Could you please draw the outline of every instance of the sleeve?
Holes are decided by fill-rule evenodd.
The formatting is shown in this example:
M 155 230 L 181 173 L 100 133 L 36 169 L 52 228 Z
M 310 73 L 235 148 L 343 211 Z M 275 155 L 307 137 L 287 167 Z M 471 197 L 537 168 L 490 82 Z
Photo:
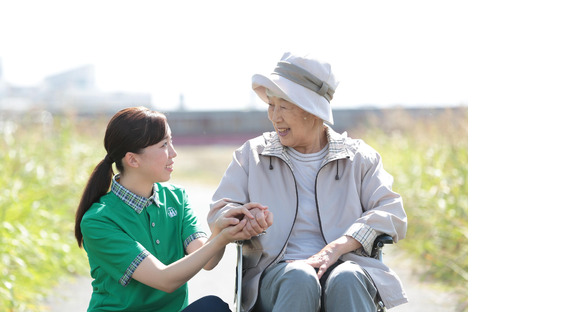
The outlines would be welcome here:
M 362 250 L 365 252 L 361 255 L 367 256 L 371 255 L 374 241 L 379 235 L 379 233 L 371 227 L 366 224 L 360 223 L 355 223 L 346 231 L 345 235 L 349 236 L 357 240 L 362 246 Z
M 118 227 L 114 222 L 104 219 L 94 219 L 83 219 L 81 226 L 83 237 L 83 245 L 87 253 L 91 266 L 97 266 L 101 268 L 108 274 L 118 281 L 121 285 L 125 286 L 132 280 L 132 275 L 141 262 L 150 254 L 141 244 L 133 239 Z
M 366 225 L 352 228 L 355 232 L 359 230 L 364 232 L 366 227 L 370 227 L 375 231 L 373 239 L 379 234 L 384 233 L 392 236 L 395 243 L 405 237 L 407 229 L 407 216 L 403 207 L 403 201 L 400 195 L 392 190 L 393 181 L 393 177 L 384 170 L 381 157 L 378 152 L 366 145 L 368 149 L 365 158 L 365 169 L 361 183 L 361 202 L 364 212 L 356 223 Z M 365 247 L 365 251 L 371 252 L 370 250 Z
M 182 189 L 183 195 L 183 202 L 184 208 L 182 232 L 182 238 L 184 249 L 186 249 L 189 244 L 196 239 L 208 236 L 203 230 L 202 228 L 198 223 L 198 219 L 189 203 L 187 193 Z
M 221 181 L 212 198 L 212 204 L 211 204 L 207 219 L 208 223 L 211 224 L 217 220 L 217 218 L 231 208 L 239 206 L 249 202 L 248 183 L 248 173 L 246 169 L 248 161 L 248 154 L 251 153 L 249 143 L 246 143 L 245 145 L 236 150 L 233 154 L 232 160 L 223 176 Z

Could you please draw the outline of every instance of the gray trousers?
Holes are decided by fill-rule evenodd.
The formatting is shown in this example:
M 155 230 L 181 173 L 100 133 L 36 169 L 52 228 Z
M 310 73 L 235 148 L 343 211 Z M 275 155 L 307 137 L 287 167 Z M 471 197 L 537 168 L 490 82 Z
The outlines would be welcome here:
M 258 300 L 256 304 L 258 311 L 286 312 L 291 311 L 318 312 L 321 307 L 321 301 L 324 301 L 324 309 L 328 312 L 346 312 L 361 311 L 376 312 L 377 308 L 375 302 L 377 291 L 372 281 L 365 273 L 361 267 L 354 262 L 348 261 L 338 265 L 331 271 L 323 286 L 319 281 L 315 269 L 306 263 L 299 261 L 288 263 L 279 263 L 274 265 L 265 272 L 260 287 Z

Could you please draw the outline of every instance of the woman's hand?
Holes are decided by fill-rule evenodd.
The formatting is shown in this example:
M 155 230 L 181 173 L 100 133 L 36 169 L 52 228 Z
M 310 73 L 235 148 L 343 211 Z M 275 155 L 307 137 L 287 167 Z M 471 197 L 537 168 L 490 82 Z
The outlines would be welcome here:
M 250 220 L 254 218 L 253 214 L 251 214 L 249 210 L 244 206 L 240 207 L 234 208 L 228 210 L 223 214 L 219 216 L 215 222 L 211 224 L 211 231 L 216 234 L 220 232 L 224 229 L 230 226 L 234 226 L 238 225 L 243 218 L 246 218 Z
M 251 237 L 258 235 L 262 233 L 273 224 L 273 213 L 269 211 L 267 207 L 259 204 L 253 203 L 249 203 L 244 205 L 250 212 L 254 218 L 244 217 L 248 222 L 244 228 L 244 232 Z
M 342 255 L 357 249 L 362 246 L 358 241 L 353 238 L 349 236 L 343 236 L 325 246 L 323 249 L 316 254 L 303 261 L 315 268 L 318 268 L 318 278 L 320 279 L 330 266 L 332 266 Z
M 236 241 L 242 240 L 246 240 L 251 238 L 251 236 L 247 235 L 244 231 L 244 227 L 245 227 L 247 223 L 246 219 L 240 221 L 239 220 L 237 225 L 227 227 L 222 230 L 218 236 L 221 236 L 229 243 Z

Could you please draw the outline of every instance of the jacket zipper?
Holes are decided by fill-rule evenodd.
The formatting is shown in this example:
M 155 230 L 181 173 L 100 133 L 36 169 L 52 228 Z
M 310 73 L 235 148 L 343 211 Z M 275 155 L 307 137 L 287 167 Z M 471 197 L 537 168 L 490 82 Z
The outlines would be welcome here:
M 292 174 L 295 185 L 296 203 L 295 215 L 292 226 L 290 230 L 290 234 L 287 237 L 285 243 L 283 247 L 280 251 L 278 255 L 274 258 L 274 260 L 267 265 L 260 275 L 260 277 L 258 287 L 258 292 L 259 292 L 264 274 L 263 273 L 270 267 L 275 263 L 277 263 L 281 257 L 287 245 L 291 234 L 295 225 L 296 220 L 298 211 L 298 202 L 299 204 L 298 195 L 298 191 L 297 184 L 294 173 L 291 167 L 285 160 L 280 157 L 274 155 L 274 157 L 276 157 L 282 160 L 282 162 L 286 164 L 289 168 Z M 255 306 L 256 302 L 252 307 L 250 307 L 248 311 L 252 311 Z M 271 162 L 271 157 L 270 160 Z
M 317 193 L 317 182 L 320 171 L 326 166 L 333 161 L 336 161 L 337 171 L 338 169 L 338 160 L 343 158 L 339 158 L 339 159 L 332 160 L 327 162 L 322 166 L 321 167 L 317 173 L 315 181 L 315 198 L 318 218 L 319 222 L 319 227 L 324 241 L 328 246 L 328 243 L 325 237 L 324 232 L 322 228 L 322 225 L 320 213 L 318 202 Z M 380 311 L 383 311 L 385 306 L 380 294 L 380 293 L 376 284 L 369 273 L 361 266 L 361 268 L 364 272 L 366 276 L 370 279 L 377 292 L 376 296 L 377 296 L 376 302 L 378 305 L 380 309 Z
M 318 171 L 316 175 L 315 182 L 315 193 L 314 191 L 315 197 L 317 215 L 319 223 L 319 228 L 323 239 L 326 245 L 328 245 L 328 243 L 324 234 L 323 227 L 322 229 L 322 224 L 319 207 L 317 193 L 317 183 L 319 175 L 322 169 L 332 162 L 333 161 L 329 161 L 325 163 L 324 163 Z

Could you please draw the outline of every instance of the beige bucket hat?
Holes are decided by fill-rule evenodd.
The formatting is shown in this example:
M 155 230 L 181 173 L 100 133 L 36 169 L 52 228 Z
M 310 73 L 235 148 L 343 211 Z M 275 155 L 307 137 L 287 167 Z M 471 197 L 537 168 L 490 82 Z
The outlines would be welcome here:
M 252 78 L 252 88 L 264 102 L 268 103 L 268 99 L 266 93 L 267 89 L 274 94 L 297 105 L 304 110 L 320 118 L 329 124 L 333 124 L 333 116 L 330 104 L 338 83 L 331 69 L 330 64 L 306 55 L 300 56 L 285 52 L 273 72 L 269 75 L 255 74 Z

